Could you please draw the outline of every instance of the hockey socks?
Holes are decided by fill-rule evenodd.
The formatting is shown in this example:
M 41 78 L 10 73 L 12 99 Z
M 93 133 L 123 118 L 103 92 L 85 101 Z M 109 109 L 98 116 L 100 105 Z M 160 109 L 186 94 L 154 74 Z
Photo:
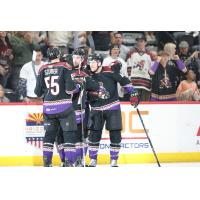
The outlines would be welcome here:
M 44 167 L 51 167 L 52 165 L 53 148 L 54 145 L 50 143 L 44 143 L 43 146 L 43 159 Z
M 83 150 L 82 143 L 80 142 L 78 143 L 76 143 L 76 157 L 78 158 L 82 158 L 83 156 Z
M 89 142 L 89 155 L 90 159 L 95 159 L 96 160 L 98 155 L 99 143 L 100 142 Z
M 63 162 L 64 164 L 65 160 L 65 154 L 63 144 L 59 144 L 61 145 L 58 145 L 58 149 L 61 162 Z
M 65 162 L 68 166 L 68 164 L 72 166 L 73 165 L 74 165 L 76 158 L 76 151 L 75 144 L 71 143 L 65 143 L 64 145 L 63 143 L 65 155 Z
M 116 144 L 112 143 L 110 145 L 110 159 L 113 160 L 118 160 L 120 148 L 120 144 Z

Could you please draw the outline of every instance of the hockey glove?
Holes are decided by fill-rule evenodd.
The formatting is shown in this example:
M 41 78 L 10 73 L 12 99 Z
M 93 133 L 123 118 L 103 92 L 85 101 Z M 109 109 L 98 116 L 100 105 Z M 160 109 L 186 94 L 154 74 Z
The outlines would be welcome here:
M 122 63 L 119 61 L 117 60 L 111 63 L 111 67 L 112 71 L 116 73 L 120 73 L 120 71 L 122 67 Z
M 140 100 L 139 95 L 137 91 L 138 90 L 134 90 L 131 94 L 130 99 L 131 105 L 134 106 L 135 109 L 138 105 Z
M 76 84 L 76 86 L 79 90 L 80 91 L 84 90 L 84 84 L 79 82 L 80 83 Z
M 109 92 L 103 87 L 101 85 L 98 93 L 98 97 L 102 99 L 106 99 L 110 98 L 110 96 Z

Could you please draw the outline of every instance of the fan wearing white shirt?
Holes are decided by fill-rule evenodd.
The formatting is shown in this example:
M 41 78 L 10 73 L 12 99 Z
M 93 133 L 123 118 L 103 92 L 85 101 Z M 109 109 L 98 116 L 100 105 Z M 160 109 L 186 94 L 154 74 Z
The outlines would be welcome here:
M 144 35 L 143 35 L 136 37 L 137 44 L 134 50 L 130 53 L 130 57 L 127 59 L 127 63 L 128 67 L 132 70 L 130 70 L 131 81 L 135 88 L 138 90 L 141 102 L 142 101 L 149 101 L 151 92 L 151 78 L 148 71 L 150 69 L 152 62 L 150 54 L 151 53 L 146 50 L 146 39 Z
M 122 76 L 124 76 L 128 77 L 127 70 L 127 65 L 125 61 L 121 58 L 119 56 L 120 52 L 120 48 L 119 45 L 111 45 L 110 50 L 110 55 L 103 60 L 103 64 L 102 65 L 103 67 L 110 66 L 115 62 L 117 61 L 121 63 L 122 66 L 119 72 Z M 120 98 L 123 98 L 124 96 L 124 88 L 119 85 L 121 84 L 118 84 L 118 93 Z
M 18 96 L 20 101 L 31 102 L 40 102 L 41 100 L 42 99 L 38 98 L 34 91 L 36 84 L 36 80 L 40 67 L 45 64 L 42 60 L 44 58 L 40 49 L 38 49 L 33 51 L 32 61 L 28 62 L 29 63 L 24 64 L 20 72 L 20 77 L 18 85 L 18 91 L 17 89 Z

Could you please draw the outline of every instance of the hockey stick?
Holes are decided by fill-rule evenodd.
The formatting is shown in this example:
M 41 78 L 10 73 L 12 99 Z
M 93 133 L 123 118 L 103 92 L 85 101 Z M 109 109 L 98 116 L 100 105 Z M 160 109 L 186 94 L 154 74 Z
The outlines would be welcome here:
M 139 109 L 136 107 L 137 112 L 139 116 L 141 122 L 144 130 L 148 139 L 150 145 L 152 150 L 157 163 L 158 167 L 161 167 L 160 163 L 157 156 L 152 143 L 150 138 L 145 127 L 143 120 L 140 113 Z
M 84 146 L 85 144 L 84 129 L 83 113 L 82 112 L 83 108 L 82 101 L 84 89 L 84 85 L 83 83 L 81 87 L 83 87 L 81 91 L 80 95 L 79 99 L 80 97 L 79 101 L 80 99 L 81 113 L 81 126 L 82 138 L 82 142 L 83 156 L 83 167 L 87 166 L 86 165 L 85 150 Z M 80 73 L 80 66 L 79 68 L 79 75 Z
M 81 98 L 81 126 L 82 138 L 82 142 L 83 156 L 83 164 L 84 168 L 86 164 L 85 151 L 85 143 L 86 145 L 84 134 L 84 123 L 83 119 L 82 106 L 82 96 Z

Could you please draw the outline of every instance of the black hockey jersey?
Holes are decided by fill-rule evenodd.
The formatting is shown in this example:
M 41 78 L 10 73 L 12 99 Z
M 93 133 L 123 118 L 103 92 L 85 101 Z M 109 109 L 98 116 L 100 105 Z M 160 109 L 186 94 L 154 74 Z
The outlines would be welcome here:
M 110 95 L 110 98 L 106 99 L 102 99 L 98 98 L 99 99 L 94 99 L 90 97 L 90 103 L 93 110 L 116 110 L 120 109 L 120 105 L 117 87 L 117 83 L 120 83 L 121 87 L 122 85 L 128 93 L 131 93 L 134 89 L 130 81 L 127 77 L 124 77 L 118 73 L 115 73 L 109 70 L 107 71 L 103 70 L 99 73 L 94 73 L 92 76 L 92 78 L 96 81 L 108 91 Z
M 152 87 L 151 100 L 154 101 L 171 101 L 176 100 L 176 96 L 177 80 L 177 76 L 179 72 L 178 67 L 177 69 L 176 63 L 170 60 L 170 62 L 169 60 L 165 69 L 160 63 L 159 63 L 158 67 L 155 73 L 152 77 Z
M 55 114 L 60 113 L 64 111 L 72 106 L 72 102 L 71 98 L 72 94 L 78 90 L 79 90 L 74 83 L 71 78 L 71 65 L 70 67 L 67 63 L 57 62 L 59 63 L 55 63 L 47 64 L 41 67 L 37 80 L 35 91 L 35 94 L 39 97 L 43 96 L 44 100 L 43 109 L 44 113 L 49 114 Z
M 74 110 L 80 110 L 81 108 L 81 103 L 82 105 L 82 109 L 86 108 L 85 107 L 86 97 L 86 92 L 89 91 L 97 91 L 99 90 L 99 86 L 98 82 L 94 81 L 88 74 L 83 71 L 75 70 L 73 70 L 71 74 L 72 80 L 77 84 L 81 83 L 82 87 L 83 87 L 81 91 L 74 94 L 73 95 L 72 102 L 73 100 L 73 106 Z M 82 99 L 82 103 L 81 101 Z

